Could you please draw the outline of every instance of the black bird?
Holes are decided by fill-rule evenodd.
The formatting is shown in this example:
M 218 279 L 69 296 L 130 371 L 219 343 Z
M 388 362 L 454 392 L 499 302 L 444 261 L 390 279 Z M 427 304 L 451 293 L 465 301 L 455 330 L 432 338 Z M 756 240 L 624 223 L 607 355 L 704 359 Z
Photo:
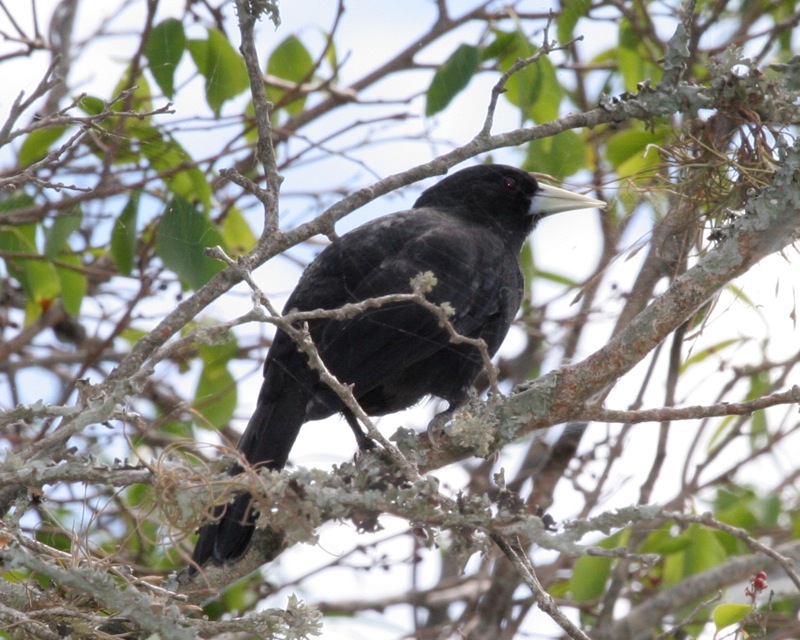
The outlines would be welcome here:
M 498 350 L 519 308 L 524 289 L 518 256 L 526 238 L 540 219 L 555 212 L 606 206 L 602 201 L 540 184 L 531 174 L 507 165 L 483 165 L 462 169 L 423 192 L 411 209 L 375 220 L 333 241 L 307 268 L 285 306 L 285 311 L 329 309 L 383 295 L 412 292 L 411 280 L 420 273 L 433 272 L 437 282 L 426 298 L 437 304 L 448 303 L 455 310 L 449 321 L 462 336 L 483 339 L 492 355 Z M 347 320 L 317 319 L 309 322 L 310 333 L 322 360 L 339 381 L 352 385 L 354 396 L 368 415 L 378 416 L 406 409 L 431 394 L 449 402 L 449 412 L 465 402 L 483 363 L 477 347 L 454 343 L 433 313 L 412 301 L 373 308 Z M 263 383 L 257 406 L 237 447 L 249 464 L 282 470 L 303 422 L 343 413 L 363 449 L 369 442 L 352 412 L 318 376 L 289 335 L 279 329 L 266 358 Z M 242 494 L 226 505 L 216 508 L 214 521 L 202 528 L 192 559 L 197 567 L 211 559 L 220 564 L 240 557 L 247 548 L 253 532 L 255 519 L 249 494 Z

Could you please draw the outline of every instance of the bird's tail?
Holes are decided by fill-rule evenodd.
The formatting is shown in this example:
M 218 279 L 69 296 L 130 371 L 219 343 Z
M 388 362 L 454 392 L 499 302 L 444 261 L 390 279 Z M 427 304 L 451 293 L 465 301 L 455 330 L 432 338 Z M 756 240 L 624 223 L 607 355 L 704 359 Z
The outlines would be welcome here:
M 291 449 L 305 418 L 310 392 L 307 381 L 292 380 L 290 385 L 281 384 L 286 377 L 287 371 L 274 371 L 274 365 L 264 380 L 256 408 L 237 447 L 250 465 L 279 470 L 285 466 Z M 191 559 L 196 567 L 201 567 L 210 559 L 219 564 L 237 559 L 245 553 L 253 534 L 256 515 L 252 507 L 252 498 L 250 494 L 240 494 L 229 503 L 215 507 L 213 521 L 203 526 Z M 231 469 L 232 476 L 243 470 L 238 465 Z

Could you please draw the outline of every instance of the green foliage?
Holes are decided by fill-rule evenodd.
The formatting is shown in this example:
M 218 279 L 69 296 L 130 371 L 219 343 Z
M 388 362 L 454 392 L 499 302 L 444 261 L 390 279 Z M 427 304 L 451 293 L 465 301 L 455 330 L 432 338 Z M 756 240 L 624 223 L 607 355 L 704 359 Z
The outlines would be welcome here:
M 26 325 L 40 316 L 42 312 L 49 309 L 62 292 L 61 281 L 54 265 L 37 248 L 37 234 L 40 228 L 38 224 L 29 223 L 13 226 L 0 224 L 0 252 L 5 253 L 5 263 L 10 275 L 19 281 L 26 293 Z M 0 201 L 0 213 L 21 209 L 32 203 L 32 199 L 21 191 Z
M 234 207 L 228 210 L 220 225 L 220 231 L 225 244 L 229 249 L 231 257 L 237 257 L 244 254 L 249 251 L 255 246 L 257 239 L 247 221 L 239 208 Z
M 238 581 L 226 589 L 218 600 L 213 600 L 204 606 L 203 610 L 203 614 L 212 620 L 220 619 L 226 612 L 233 611 L 242 611 L 253 605 L 256 601 L 256 597 L 254 587 L 257 588 L 260 581 L 255 575 Z
M 210 345 L 204 344 L 199 346 L 199 353 L 204 365 L 195 391 L 195 407 L 208 423 L 217 428 L 227 425 L 231 419 L 237 405 L 237 385 L 227 366 L 230 360 L 238 355 L 238 344 L 232 335 L 224 343 Z
M 71 234 L 79 229 L 82 221 L 82 211 L 77 207 L 73 209 L 65 211 L 54 220 L 45 233 L 44 256 L 49 259 L 55 258 L 63 249 L 68 248 L 68 239 Z
M 462 44 L 456 50 L 436 71 L 426 94 L 426 102 L 425 115 L 429 117 L 441 111 L 451 102 L 454 97 L 466 87 L 478 68 L 479 60 L 479 50 L 473 46 Z
M 232 417 L 237 403 L 236 382 L 227 367 L 214 363 L 204 365 L 195 393 L 195 407 L 209 425 L 219 428 L 227 425 Z
M 753 610 L 752 605 L 730 603 L 726 603 L 715 607 L 712 614 L 712 619 L 718 632 L 727 627 L 740 622 L 746 618 Z
M 207 39 L 200 40 L 194 39 L 187 42 L 188 49 L 199 71 L 205 79 L 206 99 L 209 106 L 218 117 L 223 104 L 244 92 L 249 87 L 249 80 L 246 68 L 243 61 L 224 34 L 209 26 Z
M 586 555 L 579 558 L 575 563 L 572 575 L 569 580 L 569 591 L 572 595 L 573 600 L 578 603 L 592 601 L 602 596 L 613 565 L 613 559 L 605 556 L 592 556 Z M 629 537 L 629 532 L 625 529 L 606 538 L 594 546 L 606 549 L 613 549 L 625 545 Z
M 686 544 L 681 550 L 668 556 L 664 562 L 664 585 L 669 586 L 679 584 L 684 578 L 717 566 L 727 559 L 727 555 L 717 535 L 714 531 L 700 525 L 693 524 L 677 537 L 683 539 Z
M 764 443 L 769 435 L 769 426 L 767 420 L 767 413 L 763 411 L 755 411 L 751 417 L 749 434 L 751 450 L 755 450 Z M 745 399 L 750 400 L 761 397 L 769 392 L 771 385 L 769 374 L 765 372 L 759 372 L 750 376 L 750 388 Z
M 619 23 L 619 42 L 616 54 L 625 89 L 632 93 L 637 92 L 639 83 L 648 80 L 656 82 L 661 78 L 661 69 L 651 61 L 651 54 L 645 41 L 627 18 L 622 18 Z
M 73 515 L 69 510 L 63 509 L 57 509 L 49 512 L 44 513 L 42 517 L 43 521 L 41 525 L 37 530 L 36 537 L 37 541 L 47 545 L 65 553 L 69 553 L 72 546 L 72 538 L 65 532 L 64 523 L 70 521 Z
M 84 273 L 81 258 L 77 255 L 68 253 L 59 256 L 55 264 L 56 271 L 60 286 L 60 293 L 66 313 L 74 317 L 79 317 L 82 303 L 87 292 L 88 286 L 87 278 Z
M 145 54 L 148 60 L 150 70 L 159 87 L 167 97 L 172 98 L 175 90 L 174 85 L 175 71 L 183 55 L 186 44 L 186 39 L 182 23 L 174 18 L 169 18 L 156 25 L 152 31 L 145 50 Z
M 522 123 L 527 119 L 540 124 L 555 119 L 558 115 L 563 93 L 552 63 L 547 56 L 541 56 L 538 60 L 525 66 L 510 77 L 507 82 L 504 97 L 519 110 Z M 496 59 L 502 72 L 506 72 L 519 60 L 523 60 L 534 56 L 538 50 L 521 30 L 511 32 L 495 31 L 495 40 L 485 48 L 483 59 Z
M 28 166 L 45 158 L 54 143 L 62 138 L 67 129 L 65 126 L 53 126 L 34 130 L 26 137 L 18 153 L 18 161 L 21 166 Z
M 565 131 L 553 136 L 533 140 L 528 144 L 525 161 L 523 168 L 532 171 L 540 172 L 556 178 L 567 178 L 586 166 L 587 158 L 587 148 L 585 142 L 579 134 L 573 131 Z
M 766 412 L 760 410 L 754 411 L 750 419 L 749 441 L 751 450 L 756 450 L 766 441 L 770 432 Z M 751 400 L 767 393 L 771 386 L 771 382 L 767 373 L 759 371 L 748 376 L 749 390 L 744 400 Z M 712 450 L 729 435 L 732 429 L 737 428 L 738 421 L 736 416 L 727 416 L 721 420 L 709 443 L 709 449 Z
M 661 575 L 663 586 L 670 587 L 678 584 L 685 578 L 716 566 L 728 557 L 716 531 L 693 523 L 677 535 L 672 529 L 674 525 L 668 524 L 650 534 L 639 550 L 643 553 L 655 553 L 663 556 Z
M 571 40 L 574 34 L 575 27 L 579 19 L 586 16 L 591 5 L 591 0 L 561 0 L 561 10 L 558 16 L 557 27 L 558 40 L 561 44 L 565 44 Z
M 87 115 L 98 115 L 104 111 L 106 106 L 104 101 L 98 97 L 89 95 L 83 95 L 78 101 L 78 105 Z
M 175 196 L 191 202 L 199 203 L 207 212 L 211 205 L 211 188 L 205 175 L 198 167 L 194 166 L 190 155 L 174 138 L 154 127 L 134 121 L 129 121 L 128 132 L 138 142 L 141 153 L 153 169 L 161 173 L 168 188 Z
M 609 138 L 606 157 L 611 163 L 619 177 L 631 181 L 636 184 L 648 184 L 659 170 L 662 162 L 658 147 L 665 145 L 669 135 L 669 129 L 664 126 L 659 126 L 652 129 L 635 128 L 616 133 Z
M 267 64 L 267 74 L 294 83 L 310 80 L 314 65 L 314 61 L 307 49 L 297 36 L 291 35 L 286 38 L 277 46 L 269 57 Z M 297 115 L 303 111 L 305 104 L 305 94 L 286 89 L 267 85 L 267 98 L 273 103 L 273 110 L 284 109 L 290 115 Z
M 219 245 L 224 247 L 224 242 L 220 233 L 203 213 L 199 211 L 188 201 L 176 195 L 171 201 L 162 215 L 157 232 L 156 254 L 163 260 L 164 264 L 178 275 L 186 288 L 199 289 L 213 276 L 224 268 L 224 264 L 205 255 L 204 249 Z
M 768 530 L 779 526 L 779 518 L 785 511 L 784 503 L 780 496 L 773 493 L 761 494 L 748 486 L 735 486 L 721 487 L 716 491 L 713 501 L 715 517 L 722 522 L 757 535 L 759 531 Z M 717 532 L 718 537 L 730 555 L 746 553 L 748 549 L 744 542 L 724 532 Z
M 153 110 L 152 95 L 149 84 L 144 75 L 140 74 L 134 78 L 131 77 L 132 68 L 128 68 L 122 76 L 112 91 L 111 95 L 110 110 L 117 112 L 133 111 L 146 113 Z M 145 122 L 149 122 L 150 116 L 145 116 L 136 119 Z
M 137 220 L 141 190 L 134 190 L 131 194 L 129 200 L 116 220 L 112 231 L 110 249 L 111 257 L 121 275 L 130 275 L 133 267 L 137 234 Z
M 746 340 L 743 338 L 731 338 L 722 340 L 714 344 L 694 352 L 685 360 L 681 366 L 681 371 L 685 371 L 694 366 L 704 363 L 710 357 L 720 354 L 730 347 L 740 345 Z

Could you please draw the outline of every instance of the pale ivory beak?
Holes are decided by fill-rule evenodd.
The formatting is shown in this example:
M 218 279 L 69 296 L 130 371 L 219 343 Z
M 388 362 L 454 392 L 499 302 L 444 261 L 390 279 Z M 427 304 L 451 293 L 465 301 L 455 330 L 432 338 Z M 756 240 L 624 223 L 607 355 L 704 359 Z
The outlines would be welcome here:
M 600 200 L 559 188 L 539 183 L 539 189 L 534 196 L 533 201 L 534 213 L 541 217 L 561 212 L 592 208 L 606 209 L 607 204 Z

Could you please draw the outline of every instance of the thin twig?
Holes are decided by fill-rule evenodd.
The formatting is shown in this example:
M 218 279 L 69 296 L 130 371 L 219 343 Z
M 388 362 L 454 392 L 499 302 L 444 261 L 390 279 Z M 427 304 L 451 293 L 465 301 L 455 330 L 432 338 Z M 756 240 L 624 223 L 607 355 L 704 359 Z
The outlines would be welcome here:
M 590 407 L 577 418 L 583 420 L 628 423 L 659 422 L 677 420 L 693 420 L 701 418 L 718 417 L 733 415 L 749 415 L 755 411 L 764 409 L 774 406 L 800 403 L 800 386 L 794 385 L 790 390 L 761 397 L 750 401 L 740 402 L 725 402 L 708 405 L 699 405 L 687 407 L 667 407 L 652 409 L 631 411 L 604 409 L 596 407 Z
M 531 590 L 534 598 L 540 609 L 551 617 L 567 634 L 571 638 L 575 640 L 591 640 L 586 634 L 573 623 L 560 609 L 555 601 L 539 582 L 534 569 L 523 549 L 514 543 L 497 534 L 491 534 L 492 539 L 514 566 L 523 580 Z

